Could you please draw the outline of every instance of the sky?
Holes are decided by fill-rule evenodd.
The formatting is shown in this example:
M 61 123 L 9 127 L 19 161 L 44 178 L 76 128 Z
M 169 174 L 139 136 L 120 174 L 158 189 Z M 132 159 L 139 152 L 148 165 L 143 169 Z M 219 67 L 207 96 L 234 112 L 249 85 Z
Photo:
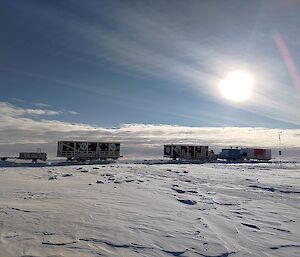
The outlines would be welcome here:
M 123 155 L 131 158 L 156 157 L 162 156 L 162 144 L 167 143 L 187 143 L 208 144 L 217 149 L 231 145 L 246 146 L 278 147 L 278 132 L 282 131 L 282 143 L 287 152 L 300 156 L 300 78 L 299 74 L 300 60 L 300 18 L 300 2 L 296 0 L 223 0 L 152 1 L 82 0 L 1 0 L 0 5 L 0 156 L 16 154 L 20 151 L 30 151 L 41 148 L 55 157 L 57 141 L 66 139 L 107 141 L 113 140 L 122 142 Z M 218 88 L 218 84 L 230 71 L 242 70 L 252 74 L 255 82 L 251 98 L 242 102 L 233 102 L 223 97 Z

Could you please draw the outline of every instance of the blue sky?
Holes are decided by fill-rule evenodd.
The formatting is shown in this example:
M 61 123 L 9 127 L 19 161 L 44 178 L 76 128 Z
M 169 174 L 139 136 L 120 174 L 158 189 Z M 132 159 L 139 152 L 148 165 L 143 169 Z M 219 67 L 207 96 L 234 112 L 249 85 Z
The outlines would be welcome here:
M 28 119 L 33 122 L 54 121 L 72 124 L 82 124 L 99 128 L 112 127 L 121 127 L 125 124 L 161 124 L 194 127 L 262 127 L 272 129 L 298 129 L 300 124 L 300 82 L 297 69 L 300 65 L 299 47 L 300 43 L 299 26 L 300 2 L 296 0 L 255 0 L 251 1 L 235 0 L 213 1 L 124 1 L 26 0 L 2 0 L 0 4 L 0 25 L 1 29 L 0 48 L 0 100 L 3 104 L 2 114 L 8 107 L 19 111 L 11 117 L 19 120 Z M 236 69 L 250 71 L 255 79 L 254 94 L 250 100 L 242 103 L 233 103 L 223 98 L 218 90 L 218 81 L 231 71 Z M 7 136 L 7 128 L 2 130 L 2 136 Z M 28 130 L 19 133 L 25 137 Z M 9 122 L 7 117 L 2 122 Z M 42 135 L 39 140 L 44 142 Z

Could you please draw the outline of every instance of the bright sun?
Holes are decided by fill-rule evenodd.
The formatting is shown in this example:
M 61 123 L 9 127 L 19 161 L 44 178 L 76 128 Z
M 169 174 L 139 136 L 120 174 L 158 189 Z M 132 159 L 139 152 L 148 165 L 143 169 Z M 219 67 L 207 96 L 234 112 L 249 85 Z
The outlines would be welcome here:
M 254 84 L 254 80 L 252 75 L 246 72 L 240 70 L 236 70 L 227 74 L 226 78 L 220 81 L 219 84 L 219 88 L 223 96 L 228 99 L 232 101 L 239 102 L 244 101 L 250 98 L 253 92 L 252 91 Z

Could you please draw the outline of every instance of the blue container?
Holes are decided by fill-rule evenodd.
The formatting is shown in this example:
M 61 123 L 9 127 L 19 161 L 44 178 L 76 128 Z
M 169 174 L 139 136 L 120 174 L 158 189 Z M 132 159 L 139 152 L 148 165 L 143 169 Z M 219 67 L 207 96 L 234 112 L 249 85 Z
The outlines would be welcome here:
M 242 158 L 242 157 L 240 149 L 233 149 L 229 148 L 231 149 L 222 149 L 222 151 L 219 156 L 219 158 L 223 159 L 232 160 L 241 160 Z

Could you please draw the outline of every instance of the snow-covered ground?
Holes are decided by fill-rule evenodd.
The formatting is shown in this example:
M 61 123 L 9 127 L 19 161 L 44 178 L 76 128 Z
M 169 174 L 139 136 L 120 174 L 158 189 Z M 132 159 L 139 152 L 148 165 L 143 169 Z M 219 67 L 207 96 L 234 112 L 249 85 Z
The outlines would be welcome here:
M 59 256 L 81 257 L 102 256 L 183 256 L 300 256 L 300 167 L 295 164 L 284 164 L 281 168 L 274 164 L 241 164 L 163 165 L 116 164 L 106 165 L 26 168 L 22 167 L 0 168 L 0 257 Z

